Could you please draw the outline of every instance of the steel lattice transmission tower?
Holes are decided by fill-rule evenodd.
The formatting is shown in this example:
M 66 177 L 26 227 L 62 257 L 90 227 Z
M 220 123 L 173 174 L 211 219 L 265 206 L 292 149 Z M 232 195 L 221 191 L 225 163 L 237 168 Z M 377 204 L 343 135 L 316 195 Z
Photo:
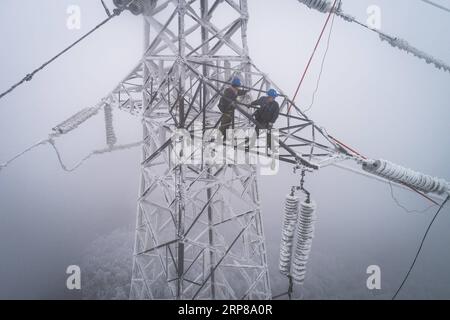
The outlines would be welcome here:
M 320 164 L 347 153 L 336 144 L 295 106 L 270 79 L 255 66 L 249 57 L 247 42 L 248 9 L 246 0 L 181 0 L 163 1 L 148 0 L 135 2 L 131 11 L 136 14 L 143 14 L 145 22 L 145 47 L 144 56 L 137 66 L 103 102 L 143 117 L 144 140 L 138 208 L 131 292 L 130 299 L 270 299 L 271 295 L 256 171 L 256 167 L 251 165 L 209 165 L 204 162 L 193 164 L 181 164 L 173 161 L 173 152 L 180 140 L 173 138 L 174 131 L 181 128 L 189 131 L 192 136 L 202 136 L 206 131 L 217 128 L 221 118 L 217 105 L 224 88 L 233 76 L 239 76 L 253 95 L 237 106 L 235 128 L 252 128 L 250 111 L 246 106 L 251 98 L 255 99 L 264 94 L 269 87 L 276 88 L 281 94 L 281 116 L 287 120 L 286 126 L 279 129 L 281 137 L 280 146 L 287 153 L 280 156 L 280 160 L 292 164 L 317 169 Z M 200 152 L 202 158 L 208 144 L 206 140 Z M 288 109 L 297 113 L 290 116 Z
M 143 84 L 136 93 L 143 95 L 145 145 L 143 149 L 142 177 L 138 210 L 131 294 L 131 299 L 270 299 L 271 295 L 255 167 L 249 165 L 237 166 L 178 165 L 171 162 L 170 157 L 175 142 L 170 139 L 175 128 L 194 129 L 194 121 L 202 123 L 202 127 L 195 134 L 215 126 L 221 115 L 213 110 L 220 96 L 201 81 L 202 77 L 227 82 L 237 68 L 248 86 L 252 84 L 246 37 L 247 13 L 247 1 L 182 1 L 148 1 L 144 12 L 146 49 L 142 66 Z M 227 17 L 227 21 L 216 21 L 218 16 Z
M 185 164 L 174 161 L 174 154 L 184 139 L 173 135 L 177 129 L 185 129 L 192 136 L 202 139 L 199 157 L 203 160 L 211 142 L 205 133 L 217 128 L 221 118 L 217 105 L 224 88 L 234 76 L 239 76 L 252 94 L 238 103 L 235 129 L 246 129 L 260 125 L 252 119 L 248 100 L 259 98 L 269 88 L 276 88 L 281 94 L 281 116 L 287 123 L 279 129 L 280 137 L 281 161 L 291 164 L 302 171 L 313 170 L 344 160 L 351 159 L 362 165 L 366 159 L 335 139 L 311 120 L 263 73 L 251 62 L 247 42 L 247 26 L 249 18 L 247 0 L 135 0 L 130 10 L 136 14 L 143 14 L 145 22 L 145 51 L 141 62 L 104 102 L 142 116 L 144 139 L 131 290 L 130 299 L 268 299 L 272 297 L 269 279 L 256 170 L 256 166 L 231 164 L 211 165 L 204 161 L 193 164 Z
M 305 274 L 306 250 L 310 250 L 312 212 L 316 207 L 310 203 L 310 194 L 303 186 L 306 172 L 351 159 L 362 167 L 364 174 L 411 189 L 437 204 L 426 194 L 450 195 L 450 185 L 447 181 L 402 167 L 385 160 L 368 159 L 330 135 L 310 119 L 263 73 L 251 62 L 247 44 L 248 0 L 114 0 L 114 4 L 120 8 L 106 22 L 126 9 L 137 15 L 143 15 L 145 23 L 144 41 L 145 49 L 142 59 L 120 84 L 96 106 L 82 110 L 56 127 L 48 139 L 39 142 L 0 166 L 0 169 L 35 147 L 47 143 L 52 144 L 64 170 L 69 171 L 64 165 L 54 143 L 55 138 L 73 131 L 104 107 L 108 149 L 95 151 L 91 155 L 126 149 L 133 145 L 116 146 L 111 113 L 113 107 L 125 110 L 140 117 L 143 124 L 143 144 L 132 279 L 130 299 L 271 299 L 271 295 L 258 188 L 256 165 L 239 165 L 231 161 L 220 164 L 208 161 L 212 149 L 223 143 L 214 136 L 222 115 L 216 107 L 225 87 L 233 77 L 240 76 L 251 95 L 241 99 L 236 106 L 235 129 L 261 129 L 260 124 L 252 118 L 250 100 L 259 98 L 269 87 L 280 91 L 280 117 L 286 120 L 286 124 L 278 128 L 282 153 L 278 160 L 291 164 L 302 173 L 299 187 L 294 186 L 286 201 L 284 243 L 280 255 L 280 271 L 292 279 L 292 274 L 302 281 Z M 200 138 L 199 148 L 195 145 L 195 163 L 177 161 L 177 155 L 189 158 L 184 147 L 186 136 L 175 135 L 183 128 L 189 137 Z M 293 196 L 296 190 L 302 191 L 308 197 L 302 208 L 303 222 L 295 220 L 296 200 Z M 291 265 L 293 237 L 291 222 L 298 225 L 296 253 Z M 325 10 L 326 1 L 301 1 L 321 11 Z M 252 152 L 245 148 L 246 157 Z

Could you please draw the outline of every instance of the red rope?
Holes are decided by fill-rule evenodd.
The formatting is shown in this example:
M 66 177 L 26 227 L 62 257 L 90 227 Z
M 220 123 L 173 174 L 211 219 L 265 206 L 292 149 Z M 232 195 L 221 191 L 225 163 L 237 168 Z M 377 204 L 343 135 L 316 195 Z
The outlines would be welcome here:
M 326 20 L 319 37 L 314 48 L 307 65 L 304 71 L 299 84 L 296 90 L 292 100 L 294 103 L 297 96 L 303 83 L 310 66 L 318 48 L 326 29 L 330 20 L 331 16 L 334 12 L 335 7 L 338 0 L 335 0 Z M 289 114 L 292 107 L 292 104 L 289 108 L 288 113 Z
M 344 147 L 349 150 L 355 154 L 359 156 L 365 160 L 369 159 L 358 152 L 356 151 L 352 148 L 348 146 L 342 142 L 333 137 L 334 136 L 329 135 L 329 137 L 340 145 Z

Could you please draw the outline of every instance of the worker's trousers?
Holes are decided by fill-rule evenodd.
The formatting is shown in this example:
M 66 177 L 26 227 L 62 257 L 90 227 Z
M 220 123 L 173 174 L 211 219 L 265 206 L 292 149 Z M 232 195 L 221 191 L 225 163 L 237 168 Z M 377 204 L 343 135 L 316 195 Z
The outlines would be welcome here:
M 226 131 L 230 129 L 233 129 L 234 125 L 234 112 L 230 112 L 232 113 L 223 113 L 221 121 L 220 130 L 223 136 L 224 140 L 225 141 L 226 141 L 227 135 Z

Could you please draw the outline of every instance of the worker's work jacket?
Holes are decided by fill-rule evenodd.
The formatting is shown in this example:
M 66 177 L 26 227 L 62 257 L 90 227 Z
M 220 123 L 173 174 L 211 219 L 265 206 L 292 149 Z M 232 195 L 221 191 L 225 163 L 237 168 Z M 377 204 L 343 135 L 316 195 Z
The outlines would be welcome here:
M 223 95 L 220 100 L 218 105 L 219 109 L 222 113 L 229 113 L 227 114 L 233 113 L 234 109 L 235 109 L 236 105 L 235 106 L 238 97 L 240 96 L 244 96 L 249 91 L 234 89 L 236 88 L 229 87 L 224 91 Z
M 260 123 L 265 126 L 268 124 L 272 124 L 276 122 L 279 116 L 280 111 L 280 107 L 278 103 L 274 100 L 270 102 L 268 97 L 261 97 L 261 98 L 251 103 L 252 106 L 261 106 L 254 114 L 255 119 Z

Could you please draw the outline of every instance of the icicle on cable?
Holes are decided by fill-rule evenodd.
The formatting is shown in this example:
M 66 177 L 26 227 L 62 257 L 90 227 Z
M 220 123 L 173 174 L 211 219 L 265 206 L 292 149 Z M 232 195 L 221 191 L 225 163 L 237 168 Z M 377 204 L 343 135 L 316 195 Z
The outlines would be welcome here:
M 294 281 L 299 284 L 303 284 L 305 279 L 306 271 L 306 266 L 309 259 L 309 255 L 311 250 L 313 237 L 314 237 L 314 229 L 316 205 L 314 202 L 306 203 L 308 202 L 303 202 L 300 206 L 300 212 L 299 219 L 297 227 L 297 239 L 295 251 L 292 266 L 292 277 Z
M 290 275 L 291 263 L 293 248 L 294 240 L 294 236 L 299 210 L 299 206 L 300 200 L 298 197 L 291 195 L 287 195 L 285 203 L 285 209 L 283 226 L 282 231 L 282 238 L 280 248 L 280 252 L 279 269 L 281 273 L 287 276 Z
M 437 59 L 430 55 L 412 46 L 405 40 L 398 38 L 393 38 L 389 36 L 383 35 L 385 34 L 380 34 L 380 38 L 382 41 L 386 41 L 392 46 L 399 49 L 411 54 L 421 59 L 425 60 L 427 64 L 432 64 L 438 69 L 450 72 L 450 66 L 444 63 L 444 61 Z
M 348 22 L 357 24 L 378 34 L 381 40 L 388 42 L 393 47 L 411 54 L 420 59 L 423 59 L 426 63 L 434 65 L 437 69 L 450 72 L 450 66 L 443 61 L 434 57 L 429 54 L 410 45 L 406 40 L 392 36 L 371 27 L 359 21 L 354 17 L 343 12 L 342 7 L 342 1 L 340 1 L 336 9 L 334 9 L 335 14 Z M 317 10 L 323 13 L 329 13 L 333 6 L 333 1 L 329 0 L 297 0 L 301 3 L 306 5 L 311 9 Z
M 363 163 L 363 170 L 391 181 L 409 186 L 425 193 L 433 193 L 441 195 L 446 193 L 450 194 L 449 183 L 443 179 L 441 179 L 405 168 L 385 160 L 378 160 L 374 161 L 367 161 Z
M 104 108 L 105 122 L 106 137 L 106 141 L 107 145 L 111 148 L 117 143 L 117 139 L 115 133 L 113 125 L 113 116 L 112 109 L 111 105 L 107 104 Z

